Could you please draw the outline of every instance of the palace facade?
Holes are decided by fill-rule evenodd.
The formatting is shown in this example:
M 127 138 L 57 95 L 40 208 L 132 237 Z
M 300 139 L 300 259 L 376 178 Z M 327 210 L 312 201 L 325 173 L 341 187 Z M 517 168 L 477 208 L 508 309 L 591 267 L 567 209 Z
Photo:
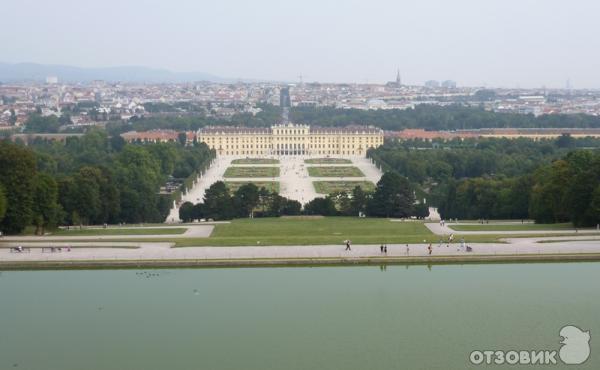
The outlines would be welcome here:
M 364 156 L 369 148 L 374 148 L 383 144 L 383 130 L 369 126 L 354 126 L 330 128 L 313 127 L 288 123 L 274 126 L 267 128 L 255 128 L 216 126 L 201 128 L 197 133 L 198 142 L 205 142 L 210 148 L 215 149 L 218 155 L 310 155 L 329 155 Z

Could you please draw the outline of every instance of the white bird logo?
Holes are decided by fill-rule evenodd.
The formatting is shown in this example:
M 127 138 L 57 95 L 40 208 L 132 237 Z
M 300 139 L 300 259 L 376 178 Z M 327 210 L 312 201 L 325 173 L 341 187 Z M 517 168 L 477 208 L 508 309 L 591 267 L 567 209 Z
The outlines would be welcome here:
M 560 342 L 562 345 L 559 352 L 559 357 L 565 364 L 572 365 L 576 365 L 584 363 L 590 357 L 590 347 L 589 342 L 591 338 L 589 331 L 584 331 L 575 326 L 568 325 L 562 328 L 559 334 L 561 338 Z

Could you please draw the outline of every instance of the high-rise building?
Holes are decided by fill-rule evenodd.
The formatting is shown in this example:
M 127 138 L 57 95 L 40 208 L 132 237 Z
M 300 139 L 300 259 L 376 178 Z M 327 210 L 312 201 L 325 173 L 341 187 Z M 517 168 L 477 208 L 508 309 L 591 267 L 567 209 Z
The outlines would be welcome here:
M 440 85 L 439 81 L 435 80 L 430 80 L 425 82 L 425 87 L 432 88 L 439 88 L 440 86 Z
M 289 91 L 289 87 L 284 87 L 280 89 L 280 107 L 285 108 L 287 108 L 291 107 L 291 100 Z
M 441 85 L 442 87 L 448 89 L 452 89 L 456 88 L 457 85 L 455 81 L 450 80 L 446 80 L 441 83 Z

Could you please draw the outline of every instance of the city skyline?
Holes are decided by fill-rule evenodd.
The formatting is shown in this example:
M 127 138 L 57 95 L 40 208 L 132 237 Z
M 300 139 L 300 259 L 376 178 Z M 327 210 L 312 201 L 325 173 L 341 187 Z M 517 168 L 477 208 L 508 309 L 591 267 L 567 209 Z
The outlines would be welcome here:
M 266 0 L 247 4 L 238 0 L 231 0 L 215 3 L 179 0 L 169 3 L 132 1 L 125 3 L 109 0 L 100 4 L 73 4 L 65 0 L 49 3 L 9 1 L 5 6 L 6 19 L 0 26 L 3 44 L 3 62 L 13 63 L 26 62 L 94 67 L 137 66 L 166 69 L 177 72 L 200 72 L 229 78 L 277 81 L 309 81 L 330 82 L 381 83 L 394 80 L 396 70 L 400 67 L 403 83 L 417 86 L 428 80 L 455 80 L 462 86 L 518 87 L 531 88 L 564 88 L 569 80 L 573 88 L 600 88 L 600 77 L 593 68 L 600 42 L 594 36 L 600 29 L 593 16 L 600 10 L 600 3 L 580 0 L 578 8 L 553 0 L 544 2 L 544 7 L 534 1 L 491 1 L 484 4 L 470 0 L 461 0 L 450 3 L 432 0 L 400 3 L 378 0 L 366 4 L 356 1 L 346 2 L 343 7 L 331 1 L 294 3 Z

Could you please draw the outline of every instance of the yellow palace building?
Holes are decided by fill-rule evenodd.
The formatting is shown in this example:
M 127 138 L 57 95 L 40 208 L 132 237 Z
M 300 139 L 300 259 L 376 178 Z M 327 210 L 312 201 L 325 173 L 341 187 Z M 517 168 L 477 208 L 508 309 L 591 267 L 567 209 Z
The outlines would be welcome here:
M 329 128 L 315 127 L 288 123 L 288 124 L 275 125 L 268 128 L 257 128 L 214 126 L 202 128 L 197 133 L 198 141 L 206 143 L 209 147 L 215 149 L 218 155 L 246 156 L 251 155 L 331 155 L 354 156 L 365 156 L 368 149 L 377 147 L 383 144 L 383 130 L 370 126 L 353 126 Z

